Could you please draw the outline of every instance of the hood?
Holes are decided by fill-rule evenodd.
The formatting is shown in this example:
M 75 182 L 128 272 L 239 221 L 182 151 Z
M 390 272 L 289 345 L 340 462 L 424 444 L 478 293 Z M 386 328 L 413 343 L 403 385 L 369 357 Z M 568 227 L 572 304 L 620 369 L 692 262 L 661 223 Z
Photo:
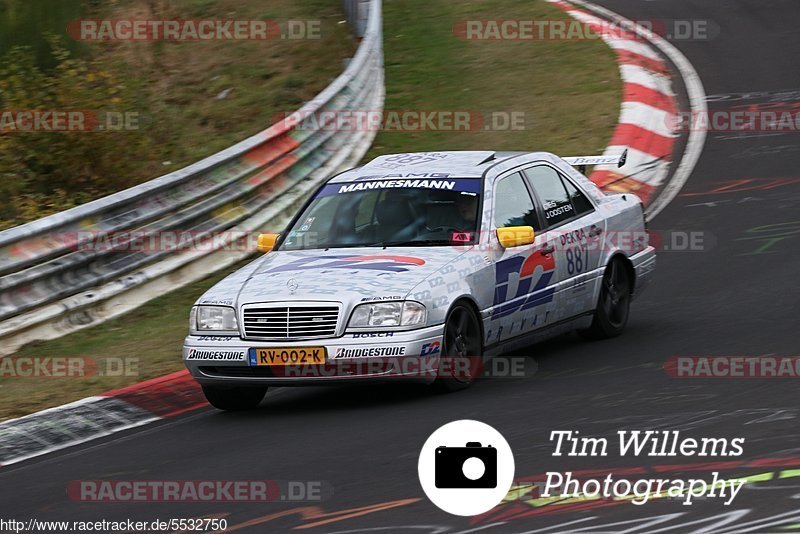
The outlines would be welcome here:
M 267 254 L 254 269 L 248 269 L 248 276 L 244 279 L 238 279 L 239 284 L 223 284 L 228 295 L 216 294 L 214 286 L 201 300 L 232 300 L 237 307 L 246 304 L 273 301 L 325 301 L 356 302 L 371 298 L 403 298 L 422 281 L 466 252 L 464 248 L 452 247 L 397 247 L 385 249 L 372 247 L 364 248 L 292 251 L 277 251 Z M 233 285 L 239 285 L 233 294 Z

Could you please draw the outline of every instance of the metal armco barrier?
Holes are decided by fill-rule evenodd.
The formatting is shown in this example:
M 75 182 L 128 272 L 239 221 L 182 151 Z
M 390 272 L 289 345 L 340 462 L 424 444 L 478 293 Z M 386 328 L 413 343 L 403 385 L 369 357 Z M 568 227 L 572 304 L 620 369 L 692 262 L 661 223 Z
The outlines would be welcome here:
M 0 233 L 0 355 L 7 355 L 33 340 L 54 338 L 120 315 L 157 296 L 236 263 L 254 251 L 255 236 L 262 230 L 281 230 L 293 210 L 327 176 L 357 164 L 369 148 L 376 133 L 368 128 L 337 129 L 329 123 L 336 119 L 325 111 L 383 110 L 384 93 L 381 0 L 371 0 L 362 42 L 343 74 L 291 117 L 240 143 L 188 167 L 121 192 Z M 149 237 L 172 232 L 176 235 L 191 234 L 196 240 L 209 239 L 202 247 L 182 244 L 157 250 L 117 240 L 104 241 L 104 237 L 132 233 L 146 243 Z
M 368 21 L 368 17 L 370 0 L 343 0 L 343 5 L 346 16 L 355 34 L 359 37 L 363 37 Z

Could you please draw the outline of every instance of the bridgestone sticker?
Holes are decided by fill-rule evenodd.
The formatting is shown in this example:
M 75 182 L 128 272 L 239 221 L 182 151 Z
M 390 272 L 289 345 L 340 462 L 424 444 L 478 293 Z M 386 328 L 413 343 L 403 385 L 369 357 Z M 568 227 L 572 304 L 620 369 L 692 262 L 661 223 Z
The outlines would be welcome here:
M 354 348 L 337 348 L 334 358 L 351 358 L 374 357 L 384 357 L 401 356 L 405 355 L 405 349 L 404 345 L 399 347 L 376 347 Z
M 204 350 L 190 349 L 185 360 L 197 360 L 220 361 L 237 361 L 245 359 L 245 353 L 242 351 L 220 351 Z

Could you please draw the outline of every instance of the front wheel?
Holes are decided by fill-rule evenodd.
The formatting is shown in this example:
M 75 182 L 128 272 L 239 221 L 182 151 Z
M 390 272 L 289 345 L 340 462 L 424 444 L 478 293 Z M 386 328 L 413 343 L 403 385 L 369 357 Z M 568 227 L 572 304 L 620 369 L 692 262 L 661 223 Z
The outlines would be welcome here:
M 604 273 L 597 306 L 594 313 L 594 317 L 590 328 L 582 333 L 590 339 L 603 339 L 615 337 L 621 334 L 627 324 L 631 299 L 632 282 L 629 275 L 628 270 L 621 260 L 615 259 L 608 266 Z
M 457 304 L 450 310 L 445 324 L 443 344 L 439 367 L 439 373 L 436 382 L 438 388 L 447 392 L 457 391 L 468 387 L 480 376 L 483 366 L 483 346 L 480 327 L 476 314 L 470 307 L 463 304 Z
M 229 411 L 240 411 L 252 409 L 258 406 L 263 399 L 267 391 L 267 387 L 263 386 L 259 387 L 247 387 L 235 386 L 231 387 L 203 385 L 202 388 L 204 394 L 209 403 L 217 409 Z

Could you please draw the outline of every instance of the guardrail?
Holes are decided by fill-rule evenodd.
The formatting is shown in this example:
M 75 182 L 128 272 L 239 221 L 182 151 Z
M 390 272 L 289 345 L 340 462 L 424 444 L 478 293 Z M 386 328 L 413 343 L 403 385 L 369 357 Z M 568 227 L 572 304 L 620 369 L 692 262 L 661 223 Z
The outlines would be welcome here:
M 344 9 L 345 13 L 355 35 L 359 37 L 363 37 L 367 26 L 370 0 L 343 0 Z
M 276 230 L 286 224 L 288 216 L 314 187 L 333 173 L 356 164 L 368 150 L 376 132 L 367 129 L 348 131 L 328 127 L 331 111 L 383 109 L 384 92 L 381 0 L 371 0 L 361 45 L 343 73 L 323 91 L 289 118 L 234 146 L 187 167 L 132 188 L 24 225 L 0 232 L 0 355 L 10 354 L 28 341 L 53 338 L 93 325 L 126 312 L 159 295 L 238 262 L 256 249 L 248 244 L 260 230 Z M 202 248 L 176 242 L 175 247 L 157 251 L 144 250 L 128 241 L 115 239 L 102 248 L 95 245 L 106 236 L 133 235 L 143 243 L 150 237 L 173 231 L 200 240 L 214 237 L 210 243 Z M 363 17 L 364 2 L 360 2 L 355 15 Z M 310 116 L 319 119 L 302 121 Z

